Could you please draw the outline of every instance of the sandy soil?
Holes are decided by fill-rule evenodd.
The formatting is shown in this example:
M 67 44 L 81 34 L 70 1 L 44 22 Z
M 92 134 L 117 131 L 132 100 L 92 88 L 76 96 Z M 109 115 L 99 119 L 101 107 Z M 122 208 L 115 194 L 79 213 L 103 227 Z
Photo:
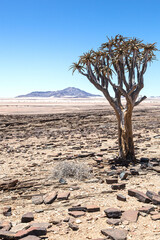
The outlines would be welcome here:
M 117 139 L 117 130 L 116 119 L 114 113 L 108 104 L 104 99 L 92 99 L 88 101 L 83 99 L 70 100 L 66 103 L 64 99 L 60 101 L 56 101 L 28 100 L 24 99 L 18 102 L 14 99 L 4 100 L 0 100 L 0 126 L 1 132 L 0 139 L 1 143 L 0 148 L 0 163 L 1 167 L 0 178 L 1 183 L 15 179 L 18 179 L 19 183 L 16 187 L 0 191 L 0 208 L 2 209 L 6 206 L 12 206 L 12 216 L 6 217 L 1 213 L 1 221 L 11 221 L 14 226 L 20 223 L 22 215 L 27 212 L 33 212 L 36 222 L 51 222 L 55 219 L 61 222 L 57 225 L 53 225 L 48 229 L 47 238 L 53 240 L 75 240 L 105 238 L 101 233 L 101 229 L 112 228 L 114 227 L 106 223 L 107 218 L 104 215 L 104 209 L 111 207 L 117 207 L 124 211 L 130 209 L 136 210 L 149 204 L 139 202 L 136 198 L 128 196 L 128 189 L 133 188 L 145 193 L 148 190 L 156 192 L 160 191 L 160 173 L 148 168 L 141 169 L 141 165 L 131 166 L 127 169 L 124 167 L 118 167 L 113 164 L 109 164 L 109 160 L 114 158 L 118 154 Z M 160 101 L 156 99 L 152 100 L 149 99 L 134 110 L 133 119 L 133 127 L 137 160 L 143 157 L 159 161 L 160 157 Z M 58 180 L 51 179 L 52 171 L 58 163 L 65 160 L 85 163 L 93 169 L 93 177 L 88 181 L 79 181 L 71 179 L 67 179 L 67 185 L 60 185 Z M 128 233 L 127 239 L 138 240 L 142 239 L 147 240 L 156 240 L 160 239 L 160 220 L 153 221 L 150 214 L 144 216 L 140 215 L 136 223 L 124 222 L 114 228 L 119 228 L 126 229 Z M 129 171 L 130 167 L 138 170 L 139 174 L 138 176 L 129 175 L 125 182 L 127 187 L 123 190 L 113 191 L 110 186 L 105 181 L 110 171 L 115 168 L 115 171 L 125 170 Z M 83 206 L 94 204 L 100 206 L 100 211 L 93 213 L 86 213 L 86 215 L 74 220 L 75 224 L 79 226 L 79 231 L 73 231 L 64 220 L 69 217 L 68 212 L 68 208 L 80 204 Z M 32 196 L 39 194 L 43 195 L 54 190 L 59 192 L 70 191 L 70 196 L 68 200 L 62 201 L 55 200 L 52 204 L 45 205 L 44 203 L 40 205 L 36 205 L 32 203 Z M 119 201 L 116 197 L 119 192 L 128 198 L 126 202 Z M 102 161 L 99 166 L 95 160 L 100 157 Z M 153 205 L 158 212 L 159 206 Z

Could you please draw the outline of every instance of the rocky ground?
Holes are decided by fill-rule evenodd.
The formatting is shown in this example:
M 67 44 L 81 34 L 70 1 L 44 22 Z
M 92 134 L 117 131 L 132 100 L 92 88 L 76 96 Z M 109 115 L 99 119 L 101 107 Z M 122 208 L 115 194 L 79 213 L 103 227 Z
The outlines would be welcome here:
M 133 126 L 136 154 L 139 161 L 137 165 L 130 165 L 128 168 L 116 165 L 112 160 L 118 154 L 117 141 L 117 131 L 116 120 L 113 112 L 108 106 L 107 110 L 95 110 L 73 113 L 38 115 L 0 115 L 0 122 L 0 164 L 1 168 L 0 177 L 0 239 L 38 239 L 62 240 L 105 239 L 114 239 L 118 240 L 129 239 L 134 239 L 156 240 L 160 239 L 160 125 L 160 111 L 159 107 L 143 109 L 139 108 L 133 112 Z M 83 180 L 52 178 L 52 172 L 56 165 L 64 160 L 87 164 L 92 170 L 92 178 Z

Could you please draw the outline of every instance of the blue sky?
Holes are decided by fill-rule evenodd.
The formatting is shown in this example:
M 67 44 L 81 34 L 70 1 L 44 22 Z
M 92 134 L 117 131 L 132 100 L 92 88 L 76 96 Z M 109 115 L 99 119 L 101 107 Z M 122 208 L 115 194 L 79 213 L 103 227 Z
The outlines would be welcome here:
M 160 0 L 150 0 L 116 0 L 112 1 L 104 0 L 82 0 L 78 1 L 68 0 L 0 0 L 0 79 L 1 83 L 0 92 L 0 97 L 13 97 L 21 94 L 25 94 L 35 90 L 42 91 L 59 90 L 70 86 L 77 87 L 92 93 L 98 93 L 94 86 L 91 85 L 88 80 L 84 77 L 77 73 L 72 76 L 72 72 L 68 70 L 72 62 L 78 61 L 78 56 L 92 48 L 96 50 L 101 44 L 107 40 L 106 36 L 113 36 L 120 34 L 130 37 L 137 37 L 149 43 L 157 42 L 157 46 L 160 50 L 160 30 L 159 26 L 160 20 Z M 149 67 L 145 75 L 145 86 L 142 93 L 148 96 L 160 96 L 160 51 L 157 55 L 158 61 L 153 62 Z

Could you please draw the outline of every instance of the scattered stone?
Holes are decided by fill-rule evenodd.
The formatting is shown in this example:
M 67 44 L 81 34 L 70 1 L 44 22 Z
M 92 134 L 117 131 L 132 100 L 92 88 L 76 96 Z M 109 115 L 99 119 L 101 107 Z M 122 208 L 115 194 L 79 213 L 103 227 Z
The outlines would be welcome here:
M 118 184 L 114 184 L 110 187 L 114 190 L 120 190 L 125 189 L 126 184 L 124 183 L 119 184 L 117 183 Z
M 9 231 L 11 229 L 12 225 L 12 223 L 8 221 L 3 221 L 5 222 L 0 222 L 0 229 L 7 231 Z
M 131 169 L 130 170 L 131 175 L 139 175 L 139 174 L 138 170 L 137 170 L 133 168 Z
M 25 230 L 20 231 L 15 234 L 15 239 L 21 238 L 25 237 L 29 235 L 39 236 L 43 236 L 46 235 L 47 231 L 46 232 L 46 228 L 32 227 L 29 228 Z
M 140 212 L 146 213 L 149 214 L 150 212 L 155 210 L 156 209 L 152 206 L 145 206 L 137 210 Z
M 127 231 L 123 229 L 103 229 L 105 230 L 101 230 L 101 233 L 106 236 L 109 236 L 111 239 L 116 240 L 127 240 Z
M 18 179 L 13 180 L 0 183 L 0 190 L 6 190 L 16 186 L 18 182 Z
M 39 209 L 35 209 L 36 214 L 37 213 L 41 213 L 44 212 L 44 209 L 38 208 Z
M 45 204 L 49 204 L 54 203 L 52 202 L 56 199 L 57 195 L 57 194 L 54 190 L 53 192 L 51 192 L 45 195 L 43 198 Z
M 147 196 L 151 199 L 152 199 L 154 195 L 157 195 L 155 192 L 151 191 L 148 190 L 146 193 Z
M 43 196 L 41 195 L 36 195 L 38 196 L 33 196 L 32 199 L 32 203 L 36 205 L 42 204 L 43 202 Z
M 120 218 L 122 214 L 122 211 L 120 209 L 114 208 L 109 208 L 103 211 L 105 212 L 105 213 L 108 218 Z
M 80 228 L 78 226 L 70 222 L 69 223 L 69 227 L 74 231 L 76 231 Z
M 109 218 L 111 219 L 107 219 L 107 223 L 111 225 L 118 225 L 122 222 L 121 221 L 120 219 L 113 219 Z
M 10 206 L 7 206 L 3 208 L 3 215 L 6 216 L 11 216 L 12 215 L 11 208 Z
M 30 224 L 28 223 L 20 223 L 12 227 L 11 231 L 16 233 L 22 230 L 24 230 L 30 227 Z
M 151 217 L 152 220 L 157 221 L 155 220 L 160 220 L 160 213 L 153 215 Z
M 86 209 L 88 208 L 79 206 L 75 206 L 70 208 L 69 207 L 68 211 L 82 211 L 86 212 L 88 210 Z
M 57 200 L 67 200 L 69 198 L 70 194 L 70 192 L 61 192 L 63 193 L 58 193 L 57 198 Z
M 119 176 L 121 180 L 125 180 L 127 178 L 128 174 L 126 171 L 122 171 L 124 172 L 121 172 Z
M 59 180 L 60 185 L 61 184 L 67 184 L 67 181 L 65 179 L 61 178 Z
M 111 184 L 118 183 L 118 178 L 107 178 L 106 181 L 107 184 Z
M 133 222 L 137 222 L 138 218 L 138 213 L 139 215 L 138 211 L 132 210 L 128 210 L 122 213 L 121 221 L 122 220 L 123 221 L 127 220 L 125 221 Z
M 158 205 L 160 205 L 160 196 L 158 195 L 154 195 L 152 198 L 152 200 L 153 204 Z
M 135 196 L 137 192 L 137 190 L 133 189 L 129 189 L 128 191 L 128 195 L 131 196 L 135 197 Z
M 148 203 L 151 202 L 150 198 L 147 197 L 147 195 L 139 191 L 133 189 L 129 189 L 128 191 L 128 195 L 136 197 L 140 202 Z
M 121 201 L 126 201 L 126 197 L 120 194 L 117 194 L 117 199 Z
M 79 217 L 86 215 L 85 214 L 85 212 L 81 211 L 70 211 L 72 212 L 68 212 L 68 214 L 76 218 Z
M 141 217 L 146 217 L 147 215 L 147 213 L 141 212 L 139 212 L 139 215 L 143 216 Z
M 15 235 L 15 233 L 10 231 L 0 230 L 0 238 L 3 239 L 14 239 Z
M 21 221 L 22 223 L 26 223 L 30 222 L 34 220 L 34 217 L 32 212 L 27 212 L 29 213 L 24 214 L 21 219 Z
M 69 222 L 70 220 L 69 216 L 68 218 L 66 218 L 62 221 L 65 222 Z
M 91 205 L 87 206 L 87 212 L 95 212 L 100 211 L 100 207 L 99 207 L 95 205 Z

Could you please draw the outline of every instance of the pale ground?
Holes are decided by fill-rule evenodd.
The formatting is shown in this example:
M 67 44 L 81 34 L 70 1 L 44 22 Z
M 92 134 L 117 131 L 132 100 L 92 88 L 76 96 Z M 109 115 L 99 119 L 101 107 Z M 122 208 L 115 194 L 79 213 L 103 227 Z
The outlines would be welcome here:
M 0 98 L 0 114 L 50 114 L 59 113 L 72 112 L 85 111 L 89 109 L 93 110 L 100 109 L 106 110 L 106 107 L 110 107 L 109 103 L 107 102 L 105 98 L 101 97 L 96 97 L 98 98 L 90 98 L 86 99 L 82 98 L 81 99 L 59 98 L 12 98 L 4 99 Z M 137 107 L 135 109 L 144 107 L 146 108 L 153 107 L 155 108 L 160 106 L 160 98 L 148 98 Z
M 134 209 L 136 210 L 141 207 L 147 205 L 128 195 L 127 190 L 132 187 L 145 193 L 148 190 L 157 192 L 160 191 L 160 175 L 156 172 L 143 170 L 139 176 L 128 178 L 125 190 L 109 193 L 111 187 L 105 183 L 95 182 L 91 183 L 67 180 L 67 185 L 59 185 L 58 181 L 50 179 L 52 170 L 58 162 L 69 158 L 70 156 L 80 162 L 84 162 L 93 167 L 94 179 L 101 179 L 105 180 L 107 176 L 106 171 L 111 170 L 107 160 L 117 155 L 117 133 L 116 120 L 112 110 L 105 99 L 101 98 L 96 99 L 66 99 L 41 99 L 35 100 L 21 99 L 14 99 L 0 100 L 0 127 L 1 131 L 0 162 L 1 168 L 0 181 L 11 179 L 17 179 L 24 184 L 33 182 L 33 187 L 0 192 L 0 206 L 1 210 L 5 206 L 12 206 L 12 216 L 6 218 L 14 225 L 20 221 L 22 214 L 32 211 L 36 221 L 43 222 L 47 222 L 53 218 L 62 220 L 68 217 L 68 208 L 74 205 L 80 204 L 83 206 L 90 204 L 95 204 L 101 207 L 100 212 L 94 213 L 87 213 L 85 217 L 80 217 L 79 230 L 75 232 L 68 228 L 68 224 L 63 222 L 60 226 L 52 226 L 48 235 L 48 239 L 53 240 L 78 240 L 104 238 L 100 232 L 103 229 L 112 227 L 106 223 L 106 218 L 102 217 L 104 213 L 104 209 L 111 207 L 117 207 L 123 210 Z M 135 109 L 133 117 L 133 125 L 136 153 L 137 158 L 145 157 L 152 158 L 160 158 L 160 138 L 156 138 L 160 133 L 160 99 L 148 99 Z M 160 240 L 160 220 L 156 221 L 151 220 L 151 215 L 145 217 L 139 216 L 137 223 L 124 223 L 115 228 L 123 228 L 129 231 L 127 239 L 136 240 Z M 32 204 L 31 197 L 37 194 L 45 194 L 52 190 L 61 191 L 71 191 L 70 200 L 58 202 L 57 200 L 50 205 L 41 205 L 37 206 Z M 103 154 L 102 158 L 104 163 L 104 168 L 94 167 L 95 161 L 99 153 Z M 117 193 L 121 193 L 127 197 L 127 202 L 118 201 L 116 198 Z M 88 153 L 93 152 L 96 156 L 83 158 L 77 158 L 78 154 Z M 79 186 L 79 190 L 72 191 L 72 184 Z M 1 213 L 0 220 L 7 220 Z M 61 156 L 56 157 L 56 153 L 61 153 Z M 44 210 L 38 214 L 37 210 Z

